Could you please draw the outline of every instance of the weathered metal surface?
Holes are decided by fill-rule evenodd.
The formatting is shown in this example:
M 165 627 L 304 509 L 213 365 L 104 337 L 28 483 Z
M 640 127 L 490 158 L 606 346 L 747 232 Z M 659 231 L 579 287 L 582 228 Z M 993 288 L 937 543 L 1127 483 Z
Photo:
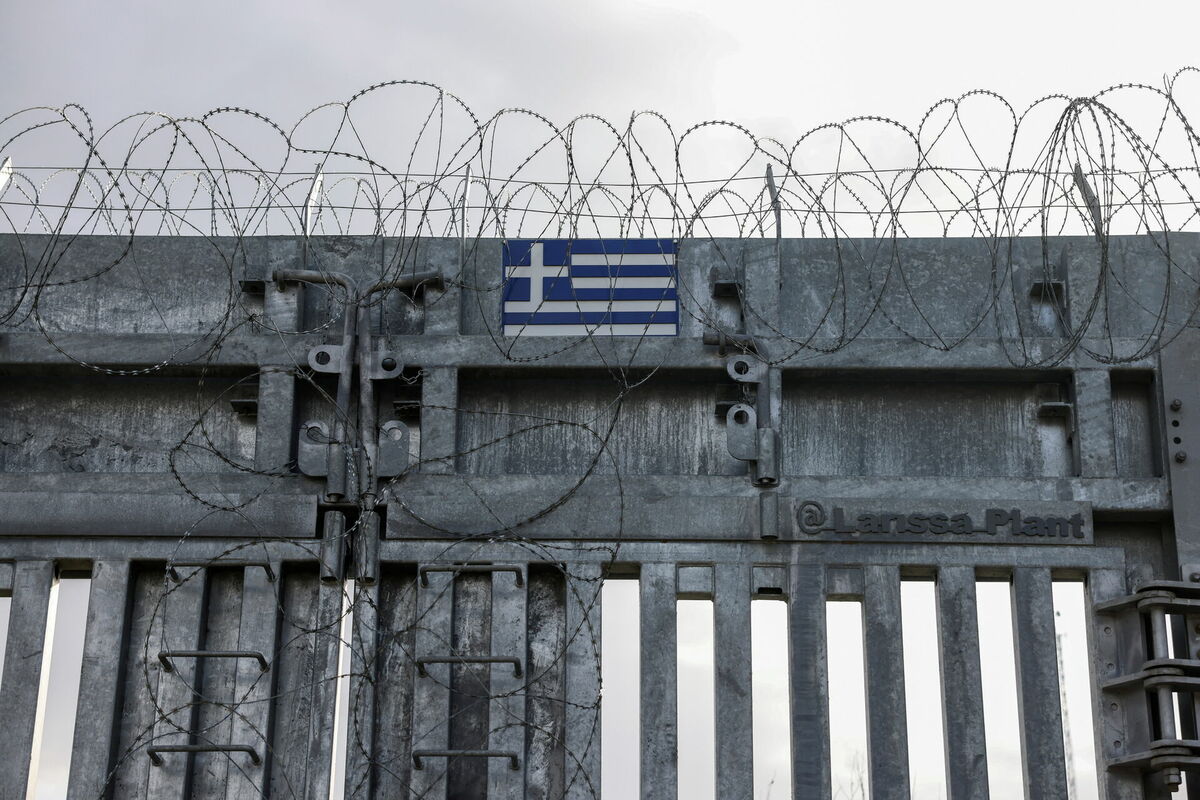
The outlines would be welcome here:
M 287 799 L 318 800 L 328 794 L 332 744 L 325 732 L 333 729 L 334 698 L 341 605 L 341 586 L 319 583 L 316 565 L 302 567 L 286 569 L 282 575 L 280 592 L 282 611 L 277 652 L 272 668 L 274 679 L 273 717 L 269 779 L 272 795 Z
M 373 760 L 376 753 L 378 667 L 379 663 L 379 599 L 380 587 L 377 580 L 369 584 L 357 580 L 354 592 L 352 626 L 350 634 L 349 687 L 349 702 L 344 711 L 347 721 L 344 797 L 348 800 L 366 800 L 374 796 L 375 771 L 373 767 Z
M 907 800 L 910 781 L 906 717 L 904 661 L 901 616 L 901 588 L 900 573 L 898 567 L 870 565 L 864 568 L 863 618 L 864 622 L 867 722 L 870 765 L 869 771 L 873 797 L 886 797 Z
M 724 422 L 714 412 L 717 401 L 733 394 L 721 372 L 698 376 L 680 376 L 658 388 L 652 385 L 633 391 L 618 404 L 612 398 L 621 391 L 622 376 L 599 374 L 586 378 L 498 377 L 484 373 L 461 379 L 459 406 L 459 471 L 474 474 L 582 474 L 590 469 L 599 474 L 629 474 L 744 475 L 747 469 L 727 453 Z
M 234 715 L 230 709 L 238 706 L 237 680 L 239 659 L 197 659 L 193 657 L 178 657 L 171 660 L 173 672 L 180 667 L 193 669 L 197 679 L 197 702 L 194 732 L 197 743 L 217 745 L 248 744 L 243 740 L 233 738 Z M 243 598 L 243 569 L 207 569 L 206 606 L 203 614 L 205 625 L 200 650 L 238 650 L 239 646 Z M 261 771 L 243 757 L 219 752 L 196 754 L 193 759 L 193 771 L 190 783 L 192 794 L 200 798 L 224 797 L 231 773 L 241 769 Z M 251 666 L 262 674 L 262 670 L 251 660 Z M 170 680 L 169 673 L 162 679 Z M 261 601 L 261 597 L 248 598 Z
M 734 800 L 750 800 L 753 796 L 753 698 L 752 694 L 750 565 L 744 563 L 722 564 L 715 569 L 714 618 L 715 679 L 716 773 L 716 797 Z
M 490 750 L 489 735 L 491 729 L 490 702 L 493 665 L 485 663 L 451 664 L 450 669 L 450 699 L 448 745 L 451 750 Z M 489 656 L 492 649 L 492 603 L 491 576 L 484 574 L 466 574 L 455 578 L 453 590 L 454 611 L 450 654 L 468 656 Z M 489 760 L 448 758 L 447 795 L 451 797 L 487 797 Z M 442 654 L 446 651 L 439 651 L 428 655 Z
M 414 665 L 416 634 L 417 582 L 412 568 L 384 567 L 378 589 L 379 606 L 377 616 L 377 652 L 374 670 L 376 723 L 374 735 L 374 750 L 370 760 L 373 770 L 373 785 L 375 796 L 382 798 L 400 798 L 405 796 L 412 778 L 411 735 L 414 713 Z
M 567 704 L 565 711 L 565 796 L 567 800 L 594 800 L 600 793 L 601 732 L 600 728 L 601 672 L 600 667 L 602 610 L 601 599 L 602 564 L 568 562 L 565 592 L 565 629 L 566 641 L 564 678 Z
M 1104 796 L 1108 800 L 1157 800 L 1166 794 L 1160 789 L 1143 794 L 1143 779 L 1136 771 L 1106 769 L 1107 763 L 1138 751 L 1148 745 L 1151 728 L 1151 711 L 1148 703 L 1121 703 L 1101 692 L 1094 692 L 1095 748 Z M 1147 658 L 1145 637 L 1141 635 L 1140 625 L 1119 624 L 1120 620 L 1108 615 L 1095 615 L 1094 606 L 1117 600 L 1128 594 L 1129 588 L 1123 569 L 1101 569 L 1090 572 L 1087 601 L 1092 621 L 1089 633 L 1089 652 L 1092 674 L 1098 682 L 1137 671 Z M 1137 609 L 1127 609 L 1122 614 L 1136 621 Z
M 789 381 L 786 376 L 783 396 L 784 472 L 791 475 L 941 476 L 1067 476 L 1073 474 L 1064 426 L 1038 418 L 1042 395 L 1036 383 L 919 383 L 891 380 L 883 393 L 874 382 Z
M 156 690 L 150 698 L 155 714 L 148 744 L 154 746 L 191 745 L 200 715 L 203 672 L 199 659 L 181 659 L 170 672 L 159 668 Z M 165 584 L 155 614 L 161 618 L 160 650 L 186 650 L 199 649 L 204 637 L 204 608 L 208 570 L 201 569 L 192 573 L 187 581 L 177 584 Z M 194 758 L 191 754 L 179 753 L 162 757 L 162 765 L 155 765 L 148 752 L 137 752 L 135 757 L 148 759 L 151 763 L 144 789 L 138 787 L 145 798 L 186 799 L 194 774 Z M 157 651 L 151 650 L 146 653 L 147 661 L 157 661 Z
M 1112 388 L 1111 413 L 1115 438 L 1116 474 L 1126 477 L 1139 478 L 1155 477 L 1162 474 L 1161 459 L 1162 446 L 1156 423 L 1155 407 L 1157 403 L 1153 386 L 1147 381 L 1113 381 Z
M 684 240 L 679 243 L 680 337 L 648 340 L 497 339 L 500 240 L 312 237 L 307 268 L 346 273 L 363 285 L 403 268 L 460 277 L 412 296 L 394 290 L 375 297 L 363 317 L 374 348 L 397 359 L 392 379 L 374 369 L 378 420 L 400 419 L 410 427 L 410 470 L 389 487 L 378 583 L 358 588 L 353 639 L 347 797 L 595 799 L 599 792 L 599 584 L 614 554 L 642 579 L 642 797 L 673 798 L 676 791 L 675 600 L 714 597 L 718 798 L 748 797 L 753 788 L 748 605 L 764 589 L 788 600 L 795 796 L 830 797 L 825 610 L 827 596 L 864 599 L 873 794 L 900 797 L 908 784 L 898 594 L 904 569 L 937 576 L 950 798 L 987 798 L 974 575 L 1013 575 L 1025 759 L 1031 797 L 1061 796 L 1064 771 L 1049 596 L 1051 570 L 1087 577 L 1093 602 L 1111 600 L 1136 584 L 1199 563 L 1188 410 L 1197 402 L 1194 329 L 1188 328 L 1158 358 L 1143 346 L 1162 313 L 1178 324 L 1194 292 L 1187 270 L 1145 271 L 1153 237 L 1110 238 L 1107 329 L 1075 307 L 1099 288 L 1101 251 L 1093 238 L 1013 239 L 1003 257 L 985 240 Z M 337 344 L 344 310 L 338 288 L 266 280 L 302 262 L 295 239 L 144 237 L 106 281 L 48 286 L 39 299 L 44 334 L 29 315 L 0 335 L 0 593 L 46 564 L 93 562 L 93 585 L 70 797 L 96 797 L 111 771 L 111 797 L 276 797 L 324 800 L 328 793 L 343 586 L 318 580 L 317 500 L 325 484 L 294 473 L 296 423 L 311 418 L 334 430 L 330 376 L 310 372 L 313 348 Z M 1072 542 L 878 531 L 871 535 L 806 534 L 798 506 L 837 499 L 845 508 L 911 515 L 960 512 L 984 519 L 990 507 L 1084 520 Z M 765 495 L 730 451 L 724 404 L 746 400 L 756 416 L 743 456 L 760 457 L 762 431 L 779 428 L 780 488 Z M 754 398 L 731 380 L 719 348 L 703 343 L 708 322 L 748 339 L 772 360 Z M 1099 759 L 1121 758 L 1151 727 L 1147 709 L 1122 700 L 1118 714 L 1098 699 Z M 1136 672 L 1145 653 L 1093 614 L 1094 678 Z M 81 275 L 118 257 L 126 241 L 79 236 L 58 261 L 56 280 Z M 254 659 L 173 659 L 182 672 L 164 673 L 155 655 L 167 648 L 264 652 L 271 666 L 265 674 Z M 523 575 L 430 573 L 422 586 L 416 567 L 466 561 L 516 564 Z M 244 752 L 164 752 L 153 767 L 145 749 L 152 742 L 256 747 L 261 767 Z M 1108 798 L 1157 797 L 1132 770 L 1105 771 Z M 36 708 L 37 666 L 12 695 L 8 658 L 0 708 Z M 417 658 L 452 655 L 519 657 L 523 666 L 431 663 L 419 675 Z M 46 237 L 0 237 L 0 264 L 23 263 L 21 247 L 62 247 Z M 102 376 L 78 370 L 71 358 L 132 369 L 172 365 L 151 375 Z M 1172 263 L 1189 265 L 1200 252 L 1200 236 L 1172 237 Z M 163 575 L 166 561 L 209 567 L 178 585 Z M 27 769 L 29 744 L 18 734 L 9 770 Z M 714 297 L 711 275 L 735 281 L 741 293 Z M 477 755 L 412 759 L 417 752 L 474 751 Z M 236 562 L 269 560 L 278 579 Z M 902 265 L 905 292 L 884 290 Z M 8 635 L 36 639 L 37 625 Z M 1113 368 L 1110 354 L 1136 355 Z
M 445 750 L 449 745 L 451 666 L 445 663 L 429 665 L 426 677 L 416 681 L 413 718 L 411 730 L 412 750 Z M 428 575 L 428 585 L 418 582 L 415 647 L 415 655 L 450 652 L 453 637 L 454 574 L 442 572 Z M 443 800 L 447 797 L 447 766 L 444 759 L 429 759 L 422 769 L 412 771 L 409 797 L 413 800 L 424 798 Z
M 516 770 L 501 759 L 490 759 L 487 763 L 487 797 L 523 797 L 527 795 L 526 784 L 528 761 L 525 756 L 528 695 L 527 685 L 532 675 L 527 659 L 528 647 L 528 610 L 527 587 L 519 572 L 494 572 L 491 577 L 490 650 L 493 657 L 512 657 L 519 660 L 520 670 L 511 670 L 499 665 L 493 668 L 491 674 L 487 748 L 492 751 L 522 753 Z
M 252 659 L 238 659 L 235 676 L 233 708 L 237 710 L 232 719 L 230 742 L 234 744 L 248 744 L 269 757 L 269 739 L 277 664 L 278 634 L 282 595 L 279 579 L 273 578 L 262 567 L 245 567 L 244 572 L 240 613 L 238 646 L 242 651 L 263 653 L 269 667 L 265 670 Z M 267 790 L 268 764 L 230 765 L 225 796 L 231 800 L 250 800 L 264 796 Z M 275 563 L 272 572 L 277 576 L 281 574 L 280 564 Z
M 1050 571 L 1044 568 L 1026 567 L 1014 570 L 1012 588 L 1013 624 L 1017 665 L 1018 694 L 1021 716 L 1022 753 L 1025 765 L 1026 793 L 1029 800 L 1049 800 L 1060 797 L 1066 781 L 1058 666 L 1056 654 L 1054 613 Z
M 670 563 L 647 563 L 642 565 L 639 582 L 640 588 L 641 685 L 640 690 L 640 772 L 642 800 L 676 796 L 678 784 L 677 765 L 678 732 L 677 727 L 677 668 L 676 655 L 677 635 L 675 586 L 676 582 L 675 565 Z
M 1172 512 L 1176 534 L 1176 546 L 1179 564 L 1200 564 L 1200 493 L 1195 490 L 1200 482 L 1200 394 L 1194 377 L 1200 372 L 1200 331 L 1193 329 L 1184 332 L 1163 351 L 1160 376 L 1165 438 L 1163 453 L 1172 487 Z
M 236 492 L 213 492 L 207 478 L 199 483 L 206 491 L 195 492 L 195 496 L 148 487 L 145 493 L 97 491 L 38 491 L 32 487 L 27 491 L 0 491 L 0 501 L 6 509 L 0 524 L 0 537 L 61 537 L 78 535 L 108 537 L 169 537 L 172 541 L 183 535 L 203 537 L 265 537 L 309 538 L 315 536 L 316 496 L 310 495 L 243 494 Z
M 527 670 L 526 716 L 528 727 L 521 725 L 527 759 L 525 796 L 533 800 L 561 800 L 565 793 L 565 726 L 566 722 L 565 689 L 566 659 L 569 652 L 566 625 L 566 601 L 563 573 L 552 567 L 530 571 L 526 598 L 527 632 Z
M 938 637 L 945 723 L 947 786 L 950 800 L 988 800 L 989 794 L 978 622 L 974 568 L 962 566 L 945 566 L 937 572 Z
M 796 797 L 814 797 L 823 799 L 831 797 L 831 776 L 829 732 L 828 675 L 824 570 L 817 562 L 795 564 L 792 568 L 788 626 L 791 691 L 791 736 L 793 775 L 793 790 Z
M 7 800 L 23 800 L 26 795 L 38 702 L 51 590 L 55 578 L 53 561 L 23 561 L 17 563 L 14 576 L 2 678 L 0 682 L 0 727 L 10 744 L 0 762 L 0 796 Z
M 131 569 L 128 561 L 98 560 L 93 563 L 84 645 L 67 800 L 90 800 L 104 796 L 115 756 L 120 718 L 120 681 L 125 668 L 131 585 Z
M 85 472 L 164 473 L 173 468 L 182 473 L 231 471 L 231 467 L 212 454 L 213 448 L 248 467 L 254 463 L 254 432 L 252 424 L 241 420 L 229 406 L 230 392 L 236 392 L 234 381 L 212 377 L 200 386 L 194 378 L 141 377 L 136 383 L 115 377 L 77 376 L 5 378 L 5 392 L 0 395 L 0 471 L 11 473 Z M 200 433 L 195 421 L 202 418 L 211 444 Z

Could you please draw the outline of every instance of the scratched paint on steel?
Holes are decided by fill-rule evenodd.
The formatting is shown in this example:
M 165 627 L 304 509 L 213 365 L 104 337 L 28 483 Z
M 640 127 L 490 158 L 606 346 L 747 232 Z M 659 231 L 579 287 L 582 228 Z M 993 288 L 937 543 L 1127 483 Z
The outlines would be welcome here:
M 776 366 L 783 378 L 781 509 L 802 498 L 908 498 L 917 512 L 929 501 L 1091 503 L 1096 545 L 1031 547 L 894 542 L 763 542 L 757 492 L 729 454 L 718 403 L 742 399 L 713 347 L 701 343 L 705 320 L 753 332 L 780 359 L 796 345 L 775 333 L 838 338 L 879 295 L 879 271 L 893 256 L 860 240 L 845 272 L 848 319 L 826 314 L 832 243 L 784 240 L 782 274 L 770 240 L 683 241 L 680 245 L 680 338 L 669 342 L 594 342 L 578 348 L 517 340 L 500 353 L 490 337 L 498 295 L 486 280 L 410 298 L 390 293 L 370 313 L 379 346 L 399 355 L 415 383 L 381 387 L 379 418 L 415 400 L 413 458 L 436 458 L 398 482 L 389 505 L 380 584 L 359 594 L 378 624 L 355 629 L 362 752 L 351 759 L 351 797 L 482 796 L 485 785 L 520 785 L 537 800 L 595 797 L 598 584 L 619 534 L 621 565 L 644 575 L 648 641 L 645 702 L 663 724 L 643 727 L 644 796 L 671 796 L 675 681 L 670 642 L 677 565 L 712 566 L 741 595 L 718 612 L 721 640 L 736 642 L 748 595 L 744 570 L 771 563 L 788 570 L 795 787 L 826 799 L 830 790 L 824 616 L 828 566 L 894 579 L 912 568 L 950 578 L 939 601 L 949 730 L 964 732 L 964 760 L 951 774 L 952 787 L 977 786 L 984 769 L 969 747 L 980 738 L 975 665 L 951 663 L 947 649 L 977 650 L 969 585 L 977 572 L 1019 575 L 1043 595 L 1049 572 L 1103 574 L 1105 599 L 1121 594 L 1131 581 L 1171 574 L 1175 566 L 1160 522 L 1173 510 L 1158 454 L 1154 357 L 1135 358 L 1126 374 L 1077 349 L 1051 369 L 1013 369 L 1020 325 L 1044 334 L 1028 289 L 1043 267 L 1039 242 L 1015 242 L 1020 263 L 999 279 L 1014 305 L 984 310 L 970 292 L 989 280 L 993 259 L 983 242 L 901 240 L 910 293 L 885 296 L 859 342 L 830 353 L 807 351 Z M 285 466 L 294 454 L 296 421 L 329 420 L 329 382 L 306 380 L 306 348 L 333 341 L 341 306 L 326 288 L 289 287 L 243 296 L 245 310 L 313 329 L 286 339 L 246 317 L 213 356 L 217 369 L 202 382 L 204 348 L 184 351 L 168 376 L 77 379 L 28 320 L 0 339 L 0 361 L 19 366 L 0 405 L 0 490 L 47 506 L 0 540 L 0 560 L 133 560 L 120 642 L 111 648 L 122 686 L 112 759 L 114 796 L 244 796 L 253 782 L 242 755 L 199 754 L 158 769 L 145 757 L 146 733 L 156 731 L 153 701 L 186 695 L 177 684 L 163 695 L 161 602 L 167 558 L 213 559 L 255 532 L 252 524 L 220 530 L 232 514 L 214 515 L 204 533 L 179 542 L 181 509 L 165 513 L 161 492 L 177 492 L 161 442 L 180 438 L 202 410 L 212 442 L 243 464 Z M 204 476 L 207 502 L 264 495 L 263 510 L 307 503 L 310 515 L 265 514 L 273 539 L 253 546 L 279 566 L 277 648 L 270 645 L 274 611 L 249 608 L 241 590 L 255 568 L 211 567 L 184 627 L 206 648 L 236 649 L 254 634 L 271 650 L 271 699 L 257 708 L 270 797 L 319 798 L 328 784 L 341 586 L 319 583 L 312 554 L 317 486 L 299 475 L 249 476 L 199 448 L 187 463 Z M 124 277 L 102 287 L 52 287 L 43 299 L 64 347 L 102 363 L 152 366 L 216 321 L 233 274 L 223 257 L 239 246 L 256 268 L 295 268 L 296 243 L 252 238 L 137 241 L 139 264 L 164 281 L 133 292 Z M 501 761 L 431 758 L 417 771 L 410 756 L 416 747 L 489 748 L 505 707 L 490 697 L 499 666 L 443 665 L 418 678 L 413 658 L 454 651 L 488 656 L 499 641 L 520 650 L 528 681 L 518 777 Z M 1064 762 L 1050 715 L 1052 648 L 1044 610 L 1026 602 L 1018 618 L 1026 718 L 1039 720 L 1026 740 L 1033 794 L 1052 796 Z M 902 698 L 891 690 L 899 659 L 886 584 L 871 582 L 870 669 L 874 697 L 872 767 L 879 782 L 904 776 Z M 328 238 L 315 241 L 310 266 L 370 278 L 388 265 L 458 269 L 456 239 Z M 222 708 L 246 686 L 243 664 L 206 659 L 195 667 L 194 735 L 229 743 L 253 731 Z M 1136 270 L 1150 251 L 1141 239 L 1113 244 L 1114 266 L 1128 282 L 1113 298 L 1114 336 L 1143 336 L 1162 281 Z M 596 438 L 573 421 L 604 435 L 615 416 L 612 438 L 592 477 L 567 503 L 515 532 L 538 542 L 472 541 L 463 544 L 405 515 L 398 503 L 451 530 L 486 531 L 565 496 L 598 453 Z M 533 563 L 523 592 L 505 583 L 507 631 L 493 626 L 493 579 L 485 575 L 431 577 L 431 589 L 420 589 L 415 566 L 456 560 Z M 723 651 L 719 740 L 738 743 L 746 725 L 745 664 Z M 1085 298 L 1097 279 L 1097 248 L 1090 240 L 1062 239 L 1050 246 L 1070 269 L 1072 294 Z M 260 383 L 258 419 L 241 418 L 228 406 L 228 388 L 265 365 L 279 371 Z M 710 295 L 708 275 L 731 261 L 742 269 L 753 310 Z M 62 275 L 75 274 L 116 246 L 104 238 L 80 240 Z M 485 239 L 468 255 L 467 276 L 495 273 L 501 243 Z M 747 747 L 735 747 L 718 780 L 745 789 Z M 968 344 L 939 351 L 929 327 L 967 337 Z M 1062 344 L 1035 337 L 1022 342 L 1036 360 Z M 1140 796 L 1127 779 L 1108 777 L 1123 798 Z M 170 269 L 181 264 L 193 272 L 186 287 Z M 584 578 L 562 580 L 558 559 Z M 519 432 L 532 419 L 554 423 Z M 1105 341 L 1085 337 L 1100 354 Z
M 1040 418 L 1038 412 L 1045 390 L 1033 383 L 954 382 L 938 383 L 888 380 L 883 392 L 877 382 L 829 382 L 800 378 L 785 382 L 782 431 L 785 472 L 796 475 L 989 476 L 1065 476 L 1073 473 L 1067 441 L 1068 432 L 1059 420 Z

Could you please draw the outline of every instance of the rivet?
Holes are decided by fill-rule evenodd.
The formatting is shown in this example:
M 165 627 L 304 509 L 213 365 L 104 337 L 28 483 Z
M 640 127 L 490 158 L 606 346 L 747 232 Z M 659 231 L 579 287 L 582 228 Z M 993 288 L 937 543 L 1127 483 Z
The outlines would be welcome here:
M 1113 743 L 1113 747 L 1116 748 L 1120 748 L 1122 744 L 1121 740 L 1114 740 Z
M 1116 702 L 1110 704 L 1110 710 L 1115 712 L 1120 708 Z
M 1114 664 L 1110 662 L 1106 664 L 1106 670 L 1110 671 L 1114 669 Z
M 1192 582 L 1200 582 L 1200 572 L 1191 572 L 1188 579 Z
M 1111 626 L 1105 626 L 1103 629 L 1103 633 L 1106 635 L 1110 635 L 1112 634 L 1112 630 Z
M 1182 401 L 1177 398 L 1171 401 L 1170 405 L 1170 409 L 1174 411 L 1179 411 L 1182 407 Z
M 1186 451 L 1182 451 L 1175 452 L 1174 458 L 1176 462 L 1181 463 L 1185 462 L 1187 460 L 1187 456 Z
M 315 358 L 316 362 L 321 365 L 325 365 L 329 363 L 331 359 L 330 355 L 327 351 L 321 350 L 316 353 Z
M 395 359 L 391 357 L 386 357 L 381 361 L 381 365 L 384 370 L 391 371 L 397 367 L 397 363 Z

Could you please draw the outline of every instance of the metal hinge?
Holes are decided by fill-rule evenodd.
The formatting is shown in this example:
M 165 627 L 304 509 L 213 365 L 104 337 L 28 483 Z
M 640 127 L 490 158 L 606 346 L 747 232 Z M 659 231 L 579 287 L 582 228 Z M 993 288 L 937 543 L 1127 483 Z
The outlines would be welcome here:
M 771 406 L 770 369 L 766 363 L 748 355 L 735 355 L 727 358 L 726 364 L 727 372 L 734 381 L 754 387 L 754 403 L 734 403 L 726 410 L 727 440 L 728 449 L 733 458 L 751 463 L 753 484 L 760 487 L 776 487 L 779 482 L 778 433 L 774 426 L 775 413 Z
M 1200 739 L 1184 738 L 1176 722 L 1176 701 L 1179 705 L 1183 724 L 1190 727 L 1194 714 L 1193 695 L 1200 690 L 1200 656 L 1194 645 L 1200 620 L 1200 583 L 1157 581 L 1144 584 L 1136 594 L 1094 606 L 1100 638 L 1116 637 L 1118 657 L 1123 663 L 1107 663 L 1111 673 L 1100 681 L 1104 712 L 1103 726 L 1111 735 L 1105 737 L 1104 754 L 1109 770 L 1137 770 L 1150 776 L 1152 781 L 1172 790 L 1180 785 L 1182 771 L 1200 768 Z M 1182 616 L 1187 630 L 1188 650 L 1172 658 L 1170 616 Z

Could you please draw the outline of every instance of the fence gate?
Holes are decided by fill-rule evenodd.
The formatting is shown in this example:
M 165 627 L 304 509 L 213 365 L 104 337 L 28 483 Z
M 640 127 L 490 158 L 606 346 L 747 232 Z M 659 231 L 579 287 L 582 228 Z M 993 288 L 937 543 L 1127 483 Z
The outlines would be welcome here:
M 678 796 L 676 600 L 713 599 L 717 798 L 753 797 L 751 600 L 764 596 L 787 602 L 791 741 L 795 798 L 831 798 L 826 600 L 862 602 L 871 798 L 909 797 L 907 738 L 900 596 L 902 578 L 934 580 L 949 797 L 988 797 L 976 581 L 1010 583 L 1026 797 L 1064 798 L 1066 782 L 1052 581 L 1085 582 L 1098 774 L 1104 798 L 1164 798 L 1200 761 L 1192 696 L 1200 677 L 1200 503 L 1189 444 L 1200 439 L 1197 332 L 1155 305 L 1169 277 L 1138 267 L 1160 257 L 1149 237 L 1111 238 L 1102 259 L 1094 238 L 1006 241 L 1013 267 L 998 276 L 994 250 L 980 240 L 888 240 L 885 247 L 922 279 L 899 300 L 874 291 L 879 266 L 843 254 L 877 252 L 880 241 L 685 239 L 676 243 L 677 335 L 533 336 L 502 301 L 527 302 L 502 283 L 511 241 L 313 237 L 304 256 L 291 238 L 77 237 L 59 254 L 56 281 L 0 337 L 0 593 L 11 597 L 0 698 L 0 798 L 26 797 L 58 580 L 91 576 L 74 742 L 40 742 L 69 768 L 69 798 L 328 798 L 335 747 L 345 742 L 345 798 L 597 798 L 600 794 L 601 643 L 603 581 L 636 576 L 640 601 L 640 782 L 646 800 Z M 171 304 L 135 302 L 137 286 L 68 281 L 114 259 L 135 260 L 143 281 L 172 281 Z M 43 236 L 0 237 L 4 269 L 63 244 Z M 1196 263 L 1200 240 L 1180 234 L 1171 244 L 1177 263 Z M 1103 291 L 1108 322 L 1092 324 L 1088 305 Z M 1100 264 L 1124 281 L 1100 287 Z M 838 305 L 869 311 L 855 322 Z

